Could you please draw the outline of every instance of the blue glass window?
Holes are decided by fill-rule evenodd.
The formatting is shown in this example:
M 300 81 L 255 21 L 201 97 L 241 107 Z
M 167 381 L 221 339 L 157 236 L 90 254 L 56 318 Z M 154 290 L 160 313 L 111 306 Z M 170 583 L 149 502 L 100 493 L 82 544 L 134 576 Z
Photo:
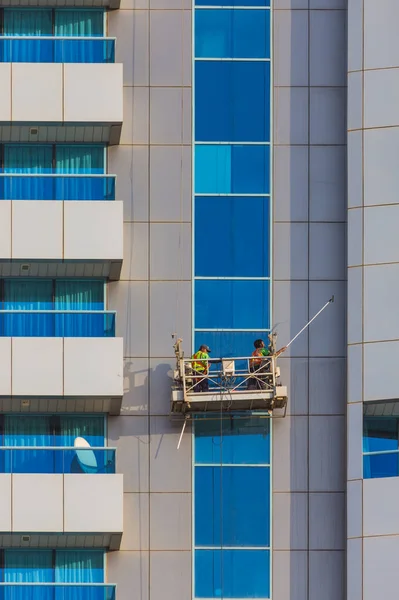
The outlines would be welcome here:
M 269 327 L 269 296 L 270 286 L 269 281 L 239 280 L 196 280 L 195 285 L 195 327 L 203 329 L 218 329 L 222 328 L 229 329 L 261 329 Z
M 382 451 L 397 450 L 399 449 L 398 436 L 398 420 L 395 418 L 370 418 L 364 417 L 364 424 L 363 449 L 366 452 L 377 452 Z
M 270 522 L 268 517 L 270 510 L 270 468 L 263 467 L 195 467 L 195 546 L 269 546 L 270 538 Z
M 195 65 L 195 137 L 196 141 L 210 142 L 214 141 L 237 142 L 270 142 L 270 62 L 222 61 L 197 61 Z
M 270 273 L 270 259 L 269 255 L 270 247 L 270 206 L 268 197 L 242 197 L 214 196 L 212 197 L 196 197 L 195 202 L 195 275 L 203 277 L 268 277 Z M 204 252 L 204 239 L 211 239 L 211 252 Z
M 195 348 L 199 348 L 203 344 L 209 345 L 212 350 L 212 356 L 217 357 L 249 357 L 252 353 L 254 349 L 253 342 L 259 338 L 264 339 L 267 345 L 267 332 L 261 332 L 257 331 L 249 332 L 233 331 L 229 332 L 207 331 L 196 332 L 195 333 Z
M 199 418 L 195 420 L 195 464 L 213 464 L 270 464 L 270 424 L 268 418 L 254 418 L 232 417 L 223 419 L 217 419 Z
M 201 598 L 270 598 L 270 554 L 268 550 L 195 550 L 195 597 Z
M 221 6 L 256 7 L 270 7 L 270 0 L 196 0 L 195 5 L 198 6 Z
M 195 13 L 195 57 L 208 58 L 270 58 L 270 11 L 231 9 L 198 9 Z
M 269 162 L 270 150 L 269 146 L 259 145 L 255 146 L 247 145 L 196 145 L 195 150 L 195 193 L 200 194 L 270 194 L 270 166 Z

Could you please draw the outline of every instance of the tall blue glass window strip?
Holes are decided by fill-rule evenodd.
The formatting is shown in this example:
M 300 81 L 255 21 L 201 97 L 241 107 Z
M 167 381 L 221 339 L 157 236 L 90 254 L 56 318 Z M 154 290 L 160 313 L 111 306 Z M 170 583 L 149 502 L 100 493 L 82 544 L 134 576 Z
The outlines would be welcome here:
M 0 323 L 0 336 L 17 337 L 113 337 L 115 333 L 115 314 L 104 310 L 105 305 L 104 294 L 104 280 L 72 280 L 30 279 L 16 278 L 1 280 Z
M 203 342 L 212 347 L 213 356 L 247 356 L 252 352 L 254 339 L 267 336 L 271 326 L 270 316 L 271 244 L 271 36 L 270 1 L 230 3 L 196 2 L 194 25 L 194 112 L 193 116 L 195 145 L 194 156 L 194 305 L 195 349 Z
M 271 484 L 270 467 L 270 421 L 266 418 L 254 418 L 237 415 L 233 417 L 196 418 L 195 422 L 194 475 L 194 527 L 195 571 L 194 594 L 195 598 L 270 598 L 270 488 Z
M 194 151 L 193 164 L 194 178 L 193 201 L 194 225 L 194 348 L 207 343 L 212 349 L 212 356 L 248 356 L 252 351 L 255 338 L 265 338 L 271 327 L 271 136 L 271 21 L 269 0 L 240 0 L 227 2 L 196 0 L 194 22 Z M 269 598 L 271 593 L 270 538 L 271 483 L 270 474 L 270 424 L 266 418 L 195 419 L 194 518 L 194 572 L 193 595 L 197 598 Z
M 44 8 L 3 8 L 2 28 L 0 39 L 0 62 L 61 62 L 94 63 L 115 62 L 115 42 L 111 39 L 104 39 L 104 13 L 103 9 L 58 8 L 54 9 Z
M 363 432 L 363 478 L 374 478 L 399 477 L 399 418 L 393 417 L 364 417 Z

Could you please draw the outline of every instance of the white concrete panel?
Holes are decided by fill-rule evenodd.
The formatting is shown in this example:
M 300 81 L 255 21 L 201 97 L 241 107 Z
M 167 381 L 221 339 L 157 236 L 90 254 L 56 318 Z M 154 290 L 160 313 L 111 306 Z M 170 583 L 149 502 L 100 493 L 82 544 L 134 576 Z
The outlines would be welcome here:
M 119 201 L 83 201 L 71 202 L 64 202 L 64 259 L 123 260 L 123 203 Z
M 279 339 L 282 343 L 291 339 L 306 323 L 308 319 L 308 283 L 303 281 L 296 281 L 290 282 L 276 281 L 273 287 L 273 306 L 274 322 L 279 324 L 278 329 Z M 299 357 L 308 355 L 308 330 L 306 330 L 285 353 L 283 357 Z
M 9 532 L 12 530 L 11 507 L 11 500 L 12 496 L 11 487 L 11 474 L 2 473 L 0 476 L 0 531 L 5 532 Z
M 347 8 L 348 10 L 347 22 L 348 32 L 347 40 L 348 44 L 348 71 L 357 71 L 362 69 L 363 61 L 363 0 L 351 0 L 348 4 Z
M 343 492 L 345 489 L 345 483 L 346 479 L 345 474 L 346 459 L 345 454 L 345 416 L 310 416 L 309 421 L 309 490 L 316 492 Z
M 0 203 L 0 259 L 11 259 L 11 201 L 3 200 Z
M 346 141 L 346 108 L 347 92 L 345 87 L 315 87 L 310 89 L 310 144 L 344 145 Z
M 283 354 L 279 360 L 279 366 L 281 370 L 281 380 L 283 384 L 288 386 L 289 392 L 289 399 L 287 407 L 287 414 L 292 415 L 307 415 L 308 411 L 309 388 L 309 364 L 307 358 L 286 358 Z
M 309 554 L 309 600 L 336 600 L 345 598 L 345 551 L 311 551 Z
M 49 259 L 58 260 L 62 259 L 63 227 L 63 203 L 54 201 L 26 200 L 12 201 L 12 255 L 13 259 Z
M 372 536 L 395 535 L 399 534 L 399 513 L 398 509 L 399 485 L 399 477 L 367 479 L 363 480 L 363 536 Z M 383 498 L 383 507 L 381 504 Z
M 310 86 L 346 86 L 347 59 L 346 50 L 346 10 L 338 11 L 314 10 L 310 12 Z
M 273 425 L 274 429 L 273 438 L 273 456 L 278 457 L 278 468 L 273 469 L 273 492 L 306 492 L 308 489 L 308 418 L 305 416 L 291 416 L 284 419 L 277 419 Z
M 150 134 L 150 144 L 191 144 L 191 89 L 187 88 L 169 87 L 150 87 L 150 119 L 151 123 Z
M 273 572 L 272 580 L 273 590 L 270 597 L 283 600 L 303 600 L 308 598 L 308 553 L 305 551 L 297 551 L 293 552 L 285 551 L 275 551 L 273 554 L 272 564 Z
M 347 339 L 349 344 L 358 343 L 362 342 L 363 338 L 363 271 L 362 267 L 353 267 L 348 270 L 348 281 L 347 279 L 348 293 L 347 320 Z
M 342 223 L 310 223 L 309 252 L 310 263 L 309 268 L 309 279 L 324 280 L 329 279 L 338 280 L 346 278 L 346 226 Z
M 349 568 L 347 568 L 347 598 L 351 600 L 363 600 L 362 590 L 363 570 L 363 546 L 362 539 L 350 539 L 347 543 L 347 564 Z
M 122 123 L 123 119 L 123 64 L 76 64 L 70 63 L 64 65 L 64 120 L 74 122 L 99 122 Z
M 123 338 L 64 338 L 64 392 L 66 396 L 123 396 Z
M 363 475 L 362 450 L 363 442 L 363 403 L 350 403 L 347 408 L 347 480 L 354 480 L 361 479 Z
M 305 223 L 275 223 L 273 236 L 274 256 L 274 262 L 273 267 L 275 280 L 283 280 L 308 279 L 308 225 Z
M 346 406 L 346 362 L 344 358 L 311 358 L 309 361 L 309 413 L 315 415 L 345 414 Z M 295 382 L 289 387 L 291 397 Z
M 324 357 L 328 356 L 341 357 L 346 355 L 346 282 L 342 281 L 314 281 L 310 283 L 309 315 L 314 316 L 334 294 L 334 303 L 331 303 L 320 316 L 310 325 L 309 330 L 310 356 L 314 357 L 320 356 Z M 307 318 L 303 324 L 307 322 Z
M 128 416 L 125 412 L 121 417 L 108 417 L 108 445 L 116 448 L 117 456 L 117 472 L 123 474 L 124 490 L 125 494 L 132 493 L 149 493 L 149 454 L 150 450 L 148 417 L 130 413 Z
M 63 118 L 63 65 L 46 63 L 12 63 L 12 120 L 23 122 L 61 122 Z
M 7 396 L 11 395 L 11 374 L 12 370 L 11 351 L 11 338 L 1 337 L 0 340 L 0 396 Z
M 123 531 L 123 475 L 98 474 L 92 475 L 78 474 L 78 475 L 64 475 L 64 493 L 65 511 L 64 520 L 65 532 L 111 532 L 118 533 Z
M 364 71 L 364 128 L 379 127 L 399 126 L 399 115 L 397 108 L 399 101 L 399 69 L 387 69 Z
M 129 86 L 140 85 L 145 86 L 149 84 L 149 13 L 143 10 L 127 10 L 119 11 L 108 11 L 108 36 L 115 37 L 118 41 L 115 47 L 115 59 L 117 63 L 123 63 L 124 69 L 124 85 Z M 136 0 L 133 8 L 137 9 L 140 8 Z
M 125 221 L 148 221 L 148 206 L 149 202 L 148 177 L 148 149 L 145 145 L 140 146 L 120 145 L 108 147 L 108 173 L 116 175 L 117 197 L 123 200 Z M 136 98 L 132 106 L 130 104 L 130 115 L 136 114 Z M 126 110 L 125 119 L 125 123 L 129 116 L 129 112 Z M 136 129 L 131 133 L 131 137 L 136 136 Z M 125 92 L 129 91 L 133 88 L 125 88 Z M 143 108 L 147 107 L 143 101 Z M 133 125 L 130 121 L 130 129 Z M 122 128 L 122 134 L 126 131 Z M 160 187 L 162 182 L 158 182 Z M 126 143 L 132 143 L 131 140 Z
M 361 70 L 361 72 L 348 73 L 348 105 L 347 124 L 348 130 L 356 130 L 362 128 L 363 120 L 363 76 L 364 74 Z
M 397 168 L 396 156 L 399 154 L 399 127 L 389 127 L 364 131 L 364 201 L 365 205 L 396 204 L 398 201 L 397 191 L 399 184 L 399 172 Z M 356 151 L 357 156 L 362 155 L 359 146 Z M 363 173 L 358 164 L 356 170 L 359 174 Z M 351 170 L 351 165 L 349 164 L 348 176 L 350 176 Z
M 175 11 L 153 10 L 150 13 L 150 86 L 191 86 L 191 35 L 192 31 L 190 11 Z
M 308 89 L 304 87 L 276 87 L 274 90 L 274 102 L 278 109 L 275 113 L 274 118 L 274 138 L 275 144 L 293 145 L 294 144 L 306 145 L 308 142 Z
M 397 341 L 366 344 L 364 346 L 364 400 L 368 401 L 382 399 L 398 399 L 398 384 L 397 371 L 398 369 L 397 358 L 399 351 L 399 342 Z
M 120 141 L 121 144 L 148 144 L 149 128 L 149 87 L 126 87 L 123 89 L 124 107 L 124 117 Z M 149 192 L 146 189 L 146 194 Z
M 398 572 L 399 536 L 373 537 L 364 539 L 363 544 L 363 600 L 376 600 L 376 598 L 391 598 L 393 594 L 393 590 L 397 590 Z M 381 496 L 380 498 L 379 512 L 381 510 Z
M 310 188 L 310 220 L 323 222 L 332 221 L 346 221 L 346 215 L 346 148 L 343 146 L 310 146 L 309 182 Z
M 308 148 L 305 146 L 275 146 L 274 151 L 274 195 L 277 200 L 274 204 L 274 221 L 307 221 L 308 217 L 308 181 L 309 177 L 308 156 Z
M 273 30 L 274 44 L 273 60 L 274 66 L 274 85 L 279 86 L 308 86 L 308 13 L 304 11 L 275 11 L 274 16 Z
M 348 249 L 348 254 L 347 258 L 349 267 L 363 264 L 363 258 L 362 254 L 363 250 L 363 210 L 360 208 L 355 208 L 348 211 L 348 221 L 347 225 L 348 229 L 347 237 Z M 367 215 L 368 210 L 366 212 Z
M 395 0 L 384 0 L 379 3 L 374 2 L 371 0 L 364 1 L 364 20 L 363 24 L 364 34 L 364 69 L 375 69 L 399 66 L 399 41 L 396 24 L 399 19 L 399 3 Z
M 345 518 L 346 514 L 344 493 L 314 493 L 309 495 L 309 550 L 344 550 L 346 542 L 345 527 Z
M 63 532 L 63 475 L 59 474 L 16 474 L 12 476 L 12 498 L 13 532 Z M 80 503 L 76 502 L 75 510 Z
M 353 538 L 362 537 L 363 533 L 363 488 L 362 490 L 363 480 L 356 480 L 354 481 L 348 481 L 346 489 L 347 510 L 347 514 L 346 518 L 347 522 L 347 538 Z
M 12 339 L 12 394 L 24 396 L 59 396 L 63 394 L 63 338 L 29 337 L 17 337 Z
M 399 263 L 394 264 L 389 264 L 365 267 L 364 270 L 364 342 L 386 340 L 392 340 L 399 339 L 399 321 L 397 318 L 397 300 L 399 292 Z M 380 243 L 385 243 L 382 238 Z M 384 318 L 380 318 L 383 314 Z
M 150 221 L 173 222 L 190 221 L 191 217 L 191 146 L 150 146 Z M 136 205 L 138 200 L 136 195 L 133 201 Z
M 387 263 L 399 262 L 399 249 L 397 241 L 397 235 L 399 227 L 399 204 L 389 206 L 367 207 L 364 212 L 364 264 L 370 264 Z M 361 237 L 357 242 L 361 249 Z
M 308 543 L 308 496 L 304 493 L 279 493 L 273 495 L 273 550 L 306 550 Z
M 132 281 L 133 280 L 144 280 L 148 279 L 148 274 L 149 266 L 148 261 L 149 247 L 149 230 L 148 223 L 139 223 L 125 222 L 123 225 L 123 261 L 120 280 Z
M 0 98 L 0 121 L 7 122 L 11 121 L 11 100 L 12 96 L 11 91 L 11 63 L 2 63 L 0 66 L 0 87 L 1 91 Z
M 348 382 L 347 383 L 347 399 L 349 403 L 362 401 L 362 388 L 363 384 L 362 377 L 363 346 L 361 344 L 348 346 L 347 373 Z
M 348 208 L 358 207 L 363 205 L 363 131 L 355 131 L 353 132 L 348 132 L 347 137 L 347 196 Z M 367 169 L 365 169 L 365 177 L 367 177 Z M 365 137 L 369 132 L 364 132 Z

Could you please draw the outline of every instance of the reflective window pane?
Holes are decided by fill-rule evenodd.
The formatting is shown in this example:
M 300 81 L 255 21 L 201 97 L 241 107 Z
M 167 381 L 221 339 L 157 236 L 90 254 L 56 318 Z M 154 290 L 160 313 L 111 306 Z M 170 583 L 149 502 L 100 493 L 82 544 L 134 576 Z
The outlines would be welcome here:
M 195 546 L 269 546 L 270 540 L 270 521 L 269 517 L 270 507 L 270 467 L 196 467 L 195 472 Z
M 363 455 L 363 478 L 374 478 L 395 477 L 399 475 L 399 453 L 396 452 L 385 454 Z
M 258 417 L 254 418 L 230 417 L 222 420 L 213 418 L 199 418 L 195 420 L 195 463 L 200 464 L 246 464 L 270 464 L 270 423 L 268 418 Z
M 200 598 L 270 598 L 270 554 L 268 550 L 196 550 L 195 555 L 195 597 Z
M 222 277 L 268 277 L 270 273 L 270 206 L 268 197 L 237 197 L 214 196 L 210 197 L 196 197 L 195 202 L 195 275 L 203 277 L 217 276 Z M 212 252 L 204 252 L 203 245 L 205 238 L 211 240 Z
M 270 7 L 270 0 L 196 0 L 195 5 L 198 6 L 223 6 L 252 7 Z
M 395 418 L 374 418 L 364 417 L 364 423 L 363 446 L 363 452 L 373 452 L 395 450 L 399 449 L 398 440 L 398 420 Z
M 212 280 L 196 280 L 195 285 L 195 327 L 203 329 L 212 328 L 217 329 L 221 328 L 232 329 L 269 328 L 269 299 L 270 285 L 269 281 Z
M 252 353 L 254 349 L 253 342 L 259 338 L 263 339 L 267 345 L 267 332 L 251 331 L 252 332 L 233 331 L 229 332 L 209 331 L 195 332 L 195 347 L 198 348 L 203 344 L 209 345 L 212 350 L 212 357 L 249 357 Z
M 198 9 L 195 13 L 195 56 L 203 58 L 270 58 L 270 11 L 230 9 Z
M 195 137 L 196 141 L 210 142 L 214 141 L 237 142 L 270 142 L 270 62 L 222 61 L 197 61 L 195 67 Z
M 270 194 L 270 166 L 269 162 L 270 152 L 269 146 L 233 145 L 218 145 L 197 145 L 195 149 L 195 191 L 199 194 L 227 194 L 231 193 L 240 194 Z

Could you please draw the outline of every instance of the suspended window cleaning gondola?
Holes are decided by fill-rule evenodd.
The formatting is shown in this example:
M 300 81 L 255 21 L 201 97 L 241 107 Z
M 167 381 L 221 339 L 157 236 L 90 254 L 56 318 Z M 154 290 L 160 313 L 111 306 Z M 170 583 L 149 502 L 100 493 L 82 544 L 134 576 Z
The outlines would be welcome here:
M 272 333 L 268 336 L 269 342 L 268 350 L 263 353 L 254 352 L 252 356 L 228 358 L 210 358 L 206 350 L 206 346 L 202 347 L 205 352 L 199 352 L 188 358 L 184 356 L 181 338 L 176 338 L 174 345 L 176 364 L 173 378 L 171 404 L 171 415 L 187 418 L 194 414 L 239 411 L 267 412 L 270 417 L 285 417 L 287 409 L 288 395 L 287 386 L 280 381 L 280 368 L 277 363 L 278 358 L 321 313 L 334 300 L 334 295 L 300 331 L 280 350 L 276 350 L 277 333 Z

